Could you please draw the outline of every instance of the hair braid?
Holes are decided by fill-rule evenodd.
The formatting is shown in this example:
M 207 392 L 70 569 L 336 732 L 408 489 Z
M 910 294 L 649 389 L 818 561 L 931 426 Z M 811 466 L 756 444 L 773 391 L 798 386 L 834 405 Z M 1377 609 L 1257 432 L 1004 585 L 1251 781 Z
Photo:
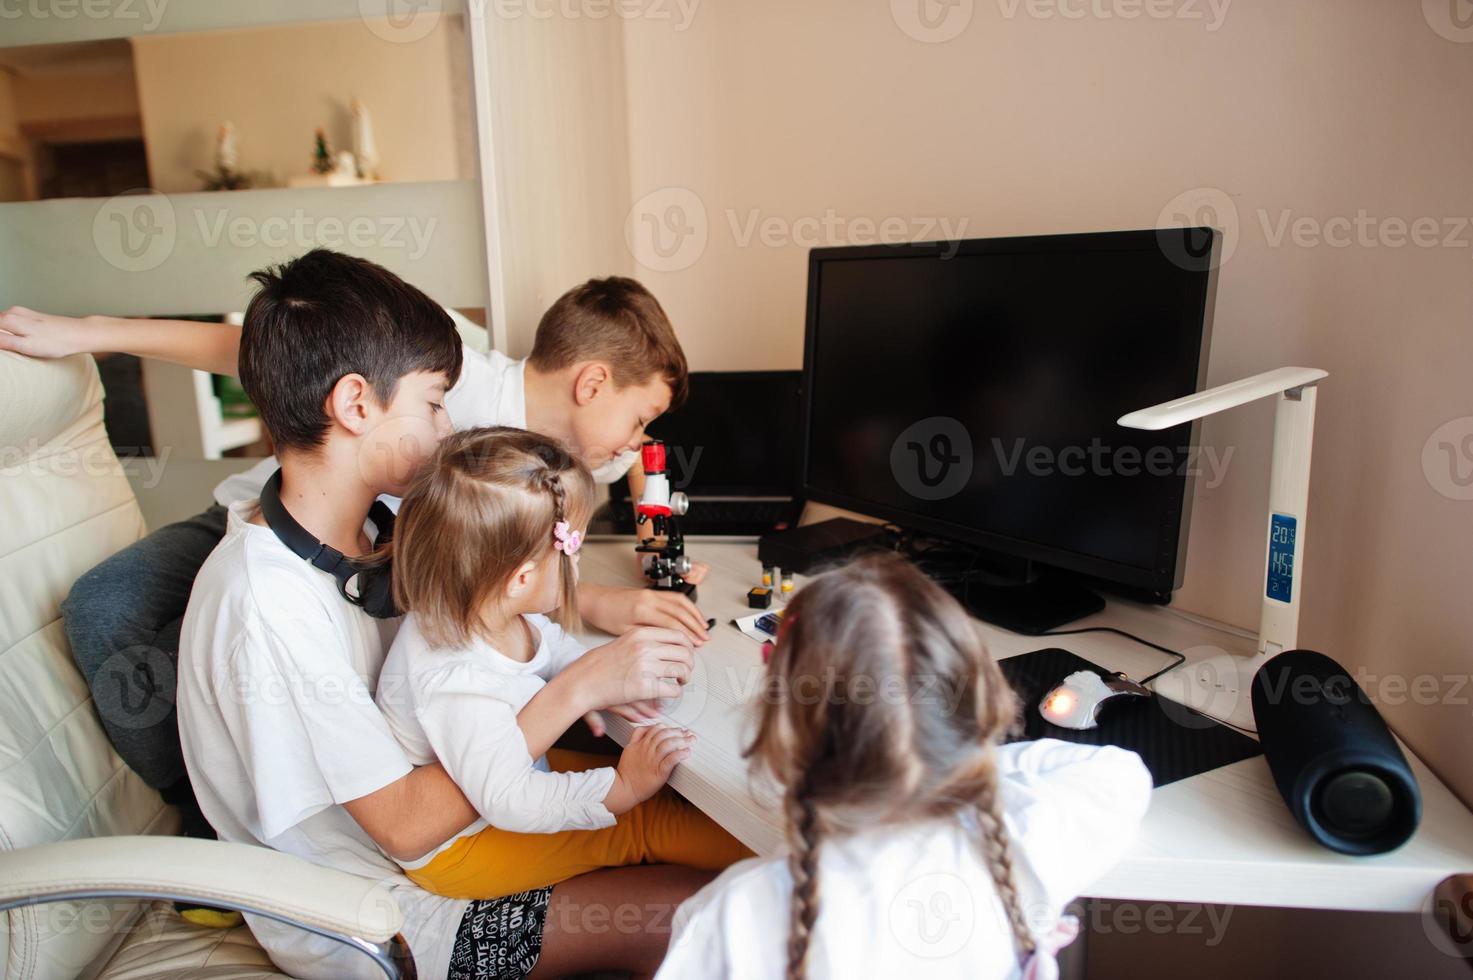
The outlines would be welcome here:
M 1025 917 L 1016 885 L 1011 845 L 1002 817 L 995 779 L 984 791 L 976 805 L 977 816 L 982 833 L 982 849 L 986 865 L 1009 919 L 1020 960 L 1033 952 L 1036 944 Z
M 788 951 L 787 980 L 803 980 L 806 976 L 806 963 L 812 931 L 819 912 L 818 894 L 819 880 L 818 853 L 822 842 L 816 807 L 804 797 L 802 786 L 790 790 L 784 801 L 789 827 L 789 868 L 793 883 Z
M 548 466 L 542 470 L 542 488 L 553 496 L 554 504 L 554 522 L 560 522 L 566 519 L 567 509 L 567 496 L 565 488 L 559 474 Z

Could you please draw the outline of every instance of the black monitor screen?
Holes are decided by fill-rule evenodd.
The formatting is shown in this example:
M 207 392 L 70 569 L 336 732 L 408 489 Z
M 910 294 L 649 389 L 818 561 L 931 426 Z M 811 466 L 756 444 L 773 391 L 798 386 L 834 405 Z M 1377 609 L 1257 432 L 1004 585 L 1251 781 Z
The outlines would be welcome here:
M 689 380 L 689 396 L 683 405 L 657 418 L 648 428 L 647 435 L 665 441 L 672 488 L 699 497 L 727 495 L 793 497 L 797 492 L 799 455 L 801 451 L 800 402 L 801 371 L 752 371 L 748 372 L 691 372 Z
M 808 496 L 934 533 L 1135 586 L 1168 591 L 1180 584 L 1180 543 L 1188 504 L 1191 426 L 1152 433 L 1121 428 L 1116 419 L 1129 412 L 1198 391 L 1204 375 L 1212 293 L 1209 231 L 1206 249 L 1167 248 L 1156 231 L 966 242 L 935 246 L 820 249 L 811 254 L 808 337 L 805 356 L 809 395 L 804 487 Z

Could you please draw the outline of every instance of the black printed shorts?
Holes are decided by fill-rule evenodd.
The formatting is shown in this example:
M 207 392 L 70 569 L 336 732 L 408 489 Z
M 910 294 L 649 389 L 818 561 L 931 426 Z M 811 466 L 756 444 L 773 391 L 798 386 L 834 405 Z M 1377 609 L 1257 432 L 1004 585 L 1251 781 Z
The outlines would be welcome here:
M 543 888 L 496 899 L 472 901 L 464 914 L 453 945 L 447 980 L 521 980 L 531 972 L 539 959 L 551 888 Z

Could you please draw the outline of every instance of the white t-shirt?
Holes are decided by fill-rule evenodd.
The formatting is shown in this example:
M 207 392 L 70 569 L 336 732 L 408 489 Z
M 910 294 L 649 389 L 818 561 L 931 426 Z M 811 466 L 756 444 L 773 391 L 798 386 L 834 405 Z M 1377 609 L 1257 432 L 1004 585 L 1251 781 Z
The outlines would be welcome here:
M 444 400 L 452 422 L 458 430 L 491 425 L 526 429 L 525 381 L 526 360 L 514 360 L 497 351 L 479 352 L 463 346 L 463 369 L 458 379 Z M 267 457 L 249 469 L 226 478 L 214 489 L 215 500 L 222 506 L 259 498 L 262 487 L 279 466 L 275 457 Z M 618 455 L 592 472 L 596 483 L 612 484 L 626 474 L 639 458 L 639 452 L 629 451 Z M 384 497 L 385 501 L 397 511 L 398 498 Z
M 822 844 L 819 861 L 820 912 L 811 937 L 807 975 L 813 979 L 858 977 L 1007 978 L 1018 975 L 1012 930 L 998 894 L 973 842 L 976 828 L 951 820 L 885 829 Z M 1137 754 L 1120 749 L 1042 740 L 999 747 L 998 762 L 1006 826 L 1012 838 L 1016 881 L 1024 912 L 1035 937 L 1052 933 L 1065 906 L 1118 861 L 1136 833 L 1149 803 L 1152 780 Z M 656 979 L 771 980 L 785 976 L 792 883 L 785 857 L 750 859 L 734 865 L 678 909 L 670 949 Z
M 515 716 L 550 679 L 586 652 L 586 646 L 543 615 L 524 617 L 535 632 L 538 649 L 526 664 L 510 659 L 482 641 L 463 648 L 433 648 L 426 642 L 412 613 L 406 617 L 385 661 L 375 699 L 409 760 L 419 766 L 438 759 L 484 819 L 406 867 L 419 868 L 460 837 L 475 834 L 488 824 L 518 833 L 551 833 L 572 829 L 597 829 L 615 824 L 615 816 L 602 804 L 613 783 L 615 769 L 603 767 L 581 772 L 553 773 L 543 759 L 533 761 Z
M 467 903 L 434 896 L 413 885 L 339 804 L 368 794 L 405 776 L 412 768 L 373 701 L 373 689 L 398 621 L 376 620 L 341 598 L 333 578 L 292 554 L 268 528 L 250 524 L 254 501 L 230 507 L 225 536 L 197 574 L 181 631 L 178 672 L 178 722 L 184 757 L 201 809 L 222 840 L 267 846 L 325 866 L 388 883 L 403 911 L 405 934 L 423 978 L 446 976 L 451 948 Z M 367 957 L 298 929 L 250 915 L 251 929 L 281 969 L 301 979 L 383 976 Z

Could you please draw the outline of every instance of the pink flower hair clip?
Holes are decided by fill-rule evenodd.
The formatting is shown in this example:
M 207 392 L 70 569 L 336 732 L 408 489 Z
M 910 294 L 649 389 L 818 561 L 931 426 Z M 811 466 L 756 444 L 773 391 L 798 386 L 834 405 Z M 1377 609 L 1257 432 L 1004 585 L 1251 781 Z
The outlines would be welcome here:
M 565 521 L 559 521 L 554 526 L 555 550 L 559 551 L 570 557 L 576 554 L 582 545 L 582 532 L 575 530 L 571 530 L 569 522 Z

